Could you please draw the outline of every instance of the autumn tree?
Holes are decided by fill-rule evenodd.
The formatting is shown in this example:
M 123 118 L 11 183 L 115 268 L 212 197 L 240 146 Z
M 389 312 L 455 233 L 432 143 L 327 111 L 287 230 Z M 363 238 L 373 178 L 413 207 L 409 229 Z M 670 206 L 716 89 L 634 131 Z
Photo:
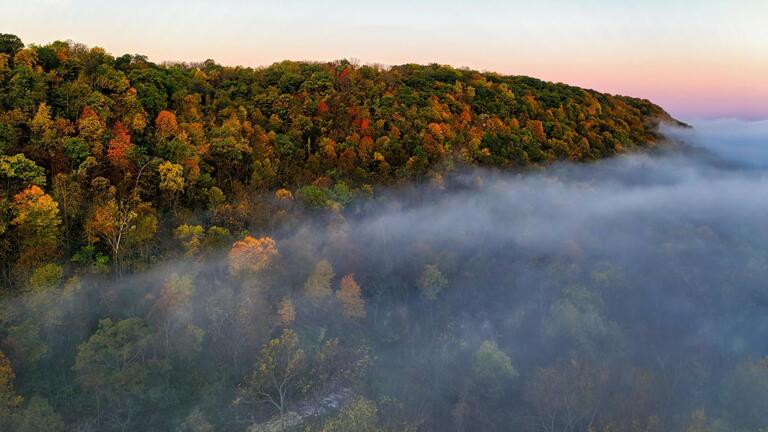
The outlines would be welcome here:
M 0 351 L 0 426 L 8 427 L 14 414 L 22 402 L 22 398 L 16 394 L 14 386 L 15 375 L 11 363 L 2 351 Z
M 41 188 L 33 185 L 14 196 L 13 202 L 16 212 L 16 216 L 10 223 L 18 227 L 23 243 L 33 247 L 50 247 L 57 243 L 61 222 L 58 205 L 51 196 L 43 192 Z
M 16 274 L 20 276 L 26 275 L 32 267 L 42 264 L 57 253 L 56 247 L 59 242 L 59 237 L 61 222 L 58 205 L 51 196 L 43 192 L 40 187 L 33 185 L 15 195 L 13 199 L 13 204 L 15 215 L 10 224 L 16 227 L 21 248 L 21 255 L 16 266 L 23 265 Z
M 53 157 L 55 153 L 57 144 L 57 132 L 54 127 L 54 123 L 51 116 L 51 108 L 45 102 L 41 102 L 36 113 L 33 118 L 30 124 L 31 130 L 31 144 L 33 148 L 29 149 L 40 158 L 49 159 Z
M 240 274 L 244 272 L 257 273 L 268 267 L 278 255 L 278 252 L 275 241 L 269 237 L 255 238 L 251 236 L 247 236 L 243 239 L 234 243 L 229 253 L 229 266 L 231 274 Z
M 129 200 L 121 200 L 119 201 L 114 198 L 110 198 L 101 203 L 97 203 L 93 208 L 90 216 L 85 223 L 85 230 L 90 240 L 94 242 L 100 240 L 104 241 L 108 246 L 112 254 L 113 262 L 116 267 L 118 276 L 121 272 L 120 258 L 123 251 L 124 241 L 127 234 L 136 228 L 136 221 L 138 214 L 133 203 Z
M 156 235 L 159 229 L 160 221 L 157 211 L 148 202 L 139 202 L 134 199 L 135 204 L 134 211 L 136 216 L 133 222 L 133 228 L 127 231 L 124 237 L 123 244 L 123 249 L 126 253 L 122 256 L 131 258 L 131 261 L 125 263 L 136 264 L 143 262 L 147 264 L 151 264 L 151 250 L 152 246 L 156 240 Z
M 354 275 L 350 274 L 345 276 L 341 279 L 339 291 L 338 289 L 335 295 L 342 307 L 342 312 L 345 317 L 352 319 L 360 319 L 365 318 L 366 314 L 365 307 L 365 303 L 362 297 L 361 289 L 354 279 Z
M 538 141 L 541 143 L 545 143 L 547 141 L 547 137 L 543 127 L 543 123 L 538 120 L 529 120 L 526 125 L 526 129 L 530 131 L 536 139 Z
M 103 150 L 103 141 L 105 130 L 105 125 L 99 116 L 94 110 L 87 106 L 83 110 L 79 119 L 78 120 L 78 126 L 79 134 L 85 141 L 89 143 L 91 154 L 98 158 L 102 156 Z
M 119 121 L 113 126 L 112 137 L 109 142 L 107 150 L 107 157 L 112 165 L 124 171 L 128 170 L 131 165 L 129 158 L 130 150 L 132 146 L 131 139 L 127 128 Z
M 164 111 L 159 112 L 155 120 L 155 132 L 157 141 L 161 142 L 167 140 L 172 136 L 178 132 L 178 125 L 176 117 L 172 112 L 164 110 Z
M 315 266 L 312 272 L 304 285 L 304 293 L 309 300 L 316 304 L 321 302 L 330 296 L 333 292 L 331 288 L 331 281 L 335 274 L 330 263 L 326 260 L 320 260 Z
M 182 224 L 175 229 L 174 233 L 174 237 L 182 242 L 188 256 L 192 256 L 196 254 L 202 246 L 205 235 L 205 231 L 203 227 L 199 225 L 194 225 Z
M 167 196 L 171 198 L 171 201 L 175 201 L 175 197 L 184 190 L 184 183 L 183 168 L 181 165 L 175 164 L 169 161 L 165 161 L 158 166 L 158 170 L 160 177 L 159 187 Z
M 282 326 L 285 327 L 289 327 L 294 321 L 296 317 L 295 307 L 292 300 L 288 297 L 284 297 L 281 301 L 278 310 L 278 317 Z

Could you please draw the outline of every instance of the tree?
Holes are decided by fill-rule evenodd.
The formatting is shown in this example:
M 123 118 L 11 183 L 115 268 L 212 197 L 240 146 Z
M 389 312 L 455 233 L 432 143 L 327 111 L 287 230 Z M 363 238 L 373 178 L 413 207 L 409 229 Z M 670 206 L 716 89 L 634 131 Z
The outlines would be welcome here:
M 226 196 L 220 188 L 213 186 L 208 191 L 208 208 L 212 210 L 216 209 L 223 204 L 226 200 Z
M 320 260 L 315 266 L 313 271 L 310 275 L 304 286 L 304 293 L 312 302 L 317 304 L 330 296 L 333 292 L 331 288 L 331 280 L 335 275 L 330 263 L 326 260 Z
M 530 131 L 536 139 L 538 141 L 541 143 L 545 143 L 547 141 L 547 137 L 543 127 L 543 123 L 538 120 L 529 120 L 526 125 L 526 129 Z
M 19 416 L 14 430 L 18 432 L 36 432 L 40 431 L 53 432 L 64 432 L 66 428 L 61 416 L 56 413 L 50 405 L 47 400 L 39 396 L 33 396 L 28 405 Z
M 438 267 L 430 264 L 425 266 L 419 281 L 419 286 L 423 295 L 427 300 L 434 301 L 438 295 L 447 285 L 447 280 L 440 271 Z
M 25 46 L 18 36 L 11 34 L 0 34 L 0 52 L 12 56 L 19 50 Z
M 198 225 L 193 225 L 183 224 L 178 226 L 174 232 L 174 237 L 182 242 L 188 256 L 192 256 L 198 253 L 205 236 L 205 232 L 202 226 Z
M 133 206 L 127 201 L 118 201 L 111 197 L 104 202 L 95 205 L 90 216 L 85 224 L 85 230 L 91 241 L 103 240 L 110 248 L 118 276 L 121 271 L 120 258 L 125 237 L 128 233 L 136 228 L 136 221 L 138 214 Z
M 278 255 L 278 252 L 275 241 L 269 237 L 264 237 L 257 239 L 247 235 L 243 240 L 238 241 L 234 243 L 229 253 L 229 266 L 231 274 L 240 274 L 244 272 L 257 273 L 268 267 Z
M 33 147 L 33 151 L 39 158 L 50 159 L 55 153 L 57 141 L 57 134 L 54 127 L 54 123 L 51 118 L 51 109 L 45 102 L 41 102 L 35 115 L 30 123 L 31 135 L 31 143 Z
M 215 432 L 215 427 L 210 423 L 201 409 L 198 407 L 192 410 L 183 421 L 180 426 L 176 428 L 176 432 Z
M 133 222 L 133 228 L 126 232 L 123 243 L 124 245 L 124 250 L 128 252 L 135 251 L 133 256 L 138 255 L 138 260 L 142 260 L 148 264 L 152 264 L 151 255 L 151 247 L 156 238 L 158 227 L 160 222 L 156 211 L 152 208 L 150 203 L 144 202 L 140 202 L 133 207 L 136 216 Z
M 495 342 L 486 340 L 482 342 L 478 349 L 473 356 L 472 369 L 474 377 L 480 388 L 488 390 L 497 389 L 502 386 L 508 381 L 515 378 L 518 374 L 512 364 L 511 360 L 504 352 L 500 350 Z
M 160 142 L 167 140 L 172 136 L 176 134 L 178 130 L 178 125 L 176 117 L 172 112 L 163 110 L 158 114 L 155 120 L 155 127 L 156 139 Z
M 11 420 L 12 416 L 21 404 L 22 398 L 16 394 L 14 387 L 15 374 L 12 367 L 11 363 L 2 351 L 0 351 L 0 426 L 9 425 Z
M 542 426 L 542 431 L 549 432 L 568 430 L 590 430 L 594 425 L 603 401 L 604 386 L 608 375 L 602 370 L 582 359 L 573 358 L 568 361 L 561 361 L 550 367 L 537 369 L 528 384 L 524 397 L 534 407 L 535 415 Z
M 321 430 L 323 432 L 376 432 L 384 430 L 378 426 L 378 410 L 375 403 L 363 397 L 358 396 L 345 406 L 333 417 L 325 421 Z
M 299 389 L 298 378 L 304 365 L 305 355 L 300 346 L 298 336 L 290 329 L 284 329 L 280 337 L 271 340 L 261 348 L 253 373 L 242 390 L 241 394 L 236 403 L 246 403 L 261 402 L 270 404 L 278 411 L 282 430 L 286 428 L 285 416 L 292 396 Z
M 91 148 L 91 153 L 98 158 L 103 156 L 103 144 L 102 140 L 104 136 L 105 126 L 99 116 L 94 110 L 87 106 L 83 110 L 78 121 L 79 136 L 88 142 Z
M 126 428 L 139 419 L 142 410 L 150 407 L 149 403 L 158 404 L 164 397 L 162 389 L 166 364 L 150 356 L 149 350 L 152 339 L 152 330 L 139 317 L 115 321 L 108 318 L 100 320 L 97 331 L 78 347 L 74 368 L 78 381 L 84 390 L 95 397 L 97 422 L 105 418 L 111 422 Z
M 336 293 L 336 299 L 342 304 L 342 312 L 345 317 L 352 319 L 361 319 L 366 317 L 365 303 L 362 297 L 361 289 L 354 279 L 354 275 L 350 274 L 343 277 L 340 283 L 340 289 Z
M 159 186 L 161 190 L 172 196 L 174 196 L 183 191 L 184 187 L 183 167 L 181 165 L 175 164 L 169 161 L 165 161 L 158 166 L 158 171 L 160 175 L 160 182 Z
M 14 196 L 13 205 L 17 216 L 10 223 L 17 227 L 21 240 L 24 249 L 38 251 L 34 253 L 40 253 L 55 247 L 58 242 L 61 222 L 58 205 L 50 195 L 44 193 L 40 187 L 33 185 Z
M 84 195 L 80 177 L 75 174 L 68 174 L 60 173 L 55 176 L 53 180 L 53 194 L 62 212 L 65 235 L 68 237 L 72 228 L 73 223 L 78 220 L 81 213 L 84 201 Z
M 37 166 L 34 161 L 26 158 L 24 154 L 19 153 L 13 156 L 0 155 L 0 179 L 2 181 L 4 196 L 10 196 L 16 193 L 20 190 L 33 185 L 43 187 L 46 183 L 45 170 L 41 167 Z
M 283 327 L 288 327 L 294 322 L 295 318 L 295 310 L 294 305 L 291 299 L 285 296 L 281 301 L 278 310 L 278 315 L 280 322 Z
M 123 170 L 127 170 L 131 165 L 128 156 L 132 145 L 130 136 L 127 129 L 119 120 L 113 127 L 112 137 L 109 142 L 107 150 L 107 157 L 112 165 Z
M 166 280 L 161 290 L 159 298 L 150 311 L 148 316 L 159 328 L 167 357 L 173 349 L 178 352 L 190 351 L 194 352 L 199 350 L 204 334 L 203 330 L 193 324 L 191 300 L 195 290 L 194 281 L 190 275 L 180 275 L 174 272 Z

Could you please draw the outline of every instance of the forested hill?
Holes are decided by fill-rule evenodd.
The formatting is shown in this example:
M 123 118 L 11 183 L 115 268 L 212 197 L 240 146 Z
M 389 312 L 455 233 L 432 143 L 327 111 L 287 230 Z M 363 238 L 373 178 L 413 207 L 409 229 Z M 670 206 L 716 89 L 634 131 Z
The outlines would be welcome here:
M 520 76 L 504 76 L 436 65 L 406 65 L 387 68 L 355 65 L 343 60 L 331 63 L 284 62 L 260 69 L 221 66 L 214 63 L 156 65 L 140 55 L 113 56 L 103 50 L 60 40 L 44 46 L 26 46 L 14 35 L 0 35 L 0 184 L 4 190 L 0 202 L 0 257 L 4 263 L 4 286 L 12 285 L 12 262 L 26 269 L 45 261 L 54 243 L 71 251 L 100 239 L 116 260 L 120 255 L 113 223 L 123 209 L 127 214 L 184 216 L 209 209 L 211 222 L 237 231 L 267 224 L 273 212 L 266 203 L 246 200 L 257 194 L 280 200 L 300 198 L 306 208 L 342 207 L 356 196 L 370 196 L 378 185 L 427 178 L 440 181 L 442 174 L 468 163 L 513 168 L 562 160 L 593 160 L 654 143 L 661 138 L 655 128 L 660 120 L 674 121 L 661 108 L 645 100 L 606 94 Z M 59 227 L 24 233 L 23 206 L 48 205 L 51 221 L 61 219 L 64 242 L 58 242 Z M 36 245 L 24 252 L 27 239 Z M 39 240 L 47 235 L 53 242 Z
M 14 35 L 1 35 L 0 40 L 0 177 L 3 189 L 0 225 L 5 286 L 12 285 L 11 269 L 14 262 L 26 268 L 51 254 L 42 236 L 58 237 L 58 230 L 24 233 L 24 206 L 47 205 L 53 220 L 61 217 L 65 244 L 71 251 L 102 238 L 116 261 L 120 254 L 112 222 L 124 206 L 130 214 L 193 214 L 210 209 L 212 222 L 237 230 L 253 228 L 254 221 L 264 222 L 272 211 L 259 204 L 248 205 L 243 197 L 276 190 L 276 199 L 300 198 L 306 207 L 342 207 L 355 196 L 372 194 L 376 186 L 401 181 L 428 178 L 439 181 L 444 173 L 466 164 L 515 167 L 549 163 L 558 160 L 592 160 L 651 144 L 661 139 L 655 128 L 660 120 L 675 121 L 659 107 L 646 100 L 606 94 L 520 76 L 505 76 L 437 65 L 362 66 L 343 61 L 328 63 L 284 62 L 263 68 L 224 67 L 213 62 L 156 65 L 140 55 L 113 56 L 103 50 L 60 40 L 44 46 L 26 46 Z M 25 236 L 34 237 L 35 246 L 24 252 Z
M 235 182 L 249 189 L 292 188 L 327 177 L 333 181 L 344 180 L 353 185 L 421 177 L 443 161 L 517 167 L 562 159 L 587 160 L 605 157 L 659 139 L 654 130 L 658 120 L 672 120 L 661 108 L 645 100 L 610 95 L 521 76 L 505 76 L 437 65 L 406 65 L 390 67 L 360 66 L 344 61 L 329 63 L 284 62 L 257 69 L 219 66 L 210 60 L 199 64 L 153 64 L 141 55 L 113 56 L 103 50 L 69 42 L 24 47 L 14 36 L 4 35 L 0 49 L 0 151 L 7 155 L 23 154 L 45 170 L 49 180 L 87 163 L 89 177 L 102 176 L 115 185 L 134 176 L 149 161 L 148 172 L 157 173 L 161 164 L 180 171 L 185 191 L 180 203 L 191 206 L 214 184 L 226 192 Z

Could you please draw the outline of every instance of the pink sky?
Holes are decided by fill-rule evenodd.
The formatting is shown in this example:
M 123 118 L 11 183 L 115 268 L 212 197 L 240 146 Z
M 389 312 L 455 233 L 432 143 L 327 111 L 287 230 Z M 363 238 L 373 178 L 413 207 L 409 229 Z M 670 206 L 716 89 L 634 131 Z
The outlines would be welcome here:
M 365 63 L 397 64 L 408 63 L 438 63 L 508 74 L 522 74 L 652 100 L 683 120 L 718 117 L 768 119 L 768 0 L 646 0 L 634 2 L 607 0 L 396 0 L 380 1 L 358 0 L 252 0 L 183 0 L 106 2 L 94 0 L 24 0 L 4 5 L 0 20 L 1 31 L 17 34 L 26 42 L 39 44 L 68 39 L 103 47 L 114 54 L 142 53 L 154 61 L 199 61 L 212 58 L 221 64 L 259 66 L 286 59 L 324 61 L 354 57 Z

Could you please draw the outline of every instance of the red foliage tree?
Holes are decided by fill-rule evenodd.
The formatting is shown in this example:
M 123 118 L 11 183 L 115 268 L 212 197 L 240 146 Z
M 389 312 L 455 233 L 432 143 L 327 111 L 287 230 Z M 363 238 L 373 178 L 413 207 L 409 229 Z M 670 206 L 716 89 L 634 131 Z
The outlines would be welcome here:
M 108 159 L 113 166 L 126 170 L 131 166 L 127 156 L 131 145 L 131 138 L 127 130 L 122 123 L 118 121 L 114 126 L 111 140 L 109 142 L 107 153 Z

